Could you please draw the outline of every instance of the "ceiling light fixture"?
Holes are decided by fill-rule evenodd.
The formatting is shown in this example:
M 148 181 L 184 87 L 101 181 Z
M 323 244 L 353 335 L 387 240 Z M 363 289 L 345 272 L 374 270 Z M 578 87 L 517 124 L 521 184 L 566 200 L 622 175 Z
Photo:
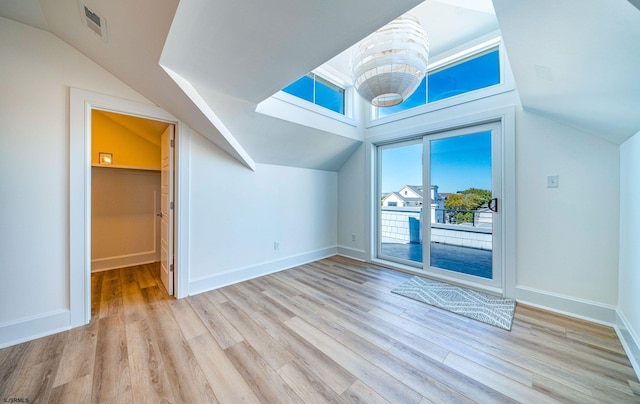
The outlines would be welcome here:
M 426 72 L 429 49 L 427 37 L 419 21 L 414 15 L 404 14 L 378 30 L 363 40 L 355 47 L 351 60 L 352 79 L 356 90 L 360 95 L 374 106 L 381 107 L 397 105 L 409 97 L 417 88 L 423 79 Z

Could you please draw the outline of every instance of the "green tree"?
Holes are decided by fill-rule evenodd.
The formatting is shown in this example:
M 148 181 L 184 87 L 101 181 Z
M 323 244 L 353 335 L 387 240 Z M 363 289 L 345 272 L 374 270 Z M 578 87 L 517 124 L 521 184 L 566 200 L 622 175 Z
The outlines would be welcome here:
M 491 191 L 475 188 L 470 188 L 459 193 L 449 195 L 444 204 L 445 209 L 449 210 L 451 215 L 455 217 L 457 223 L 465 223 L 473 221 L 473 213 L 471 212 L 487 204 L 491 199 Z

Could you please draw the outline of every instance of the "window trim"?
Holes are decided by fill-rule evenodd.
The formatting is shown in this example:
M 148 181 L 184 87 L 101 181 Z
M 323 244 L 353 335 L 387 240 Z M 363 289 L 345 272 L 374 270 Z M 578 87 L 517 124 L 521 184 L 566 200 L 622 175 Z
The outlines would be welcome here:
M 365 252 L 364 259 L 370 262 L 415 274 L 416 267 L 396 262 L 376 259 L 377 243 L 377 203 L 378 188 L 376 172 L 379 161 L 376 157 L 379 146 L 399 143 L 432 133 L 494 122 L 500 122 L 502 129 L 503 202 L 502 206 L 503 216 L 502 262 L 504 266 L 502 284 L 503 296 L 515 298 L 516 294 L 516 247 L 515 238 L 516 230 L 515 223 L 516 211 L 515 198 L 516 194 L 515 181 L 515 124 L 516 106 L 508 102 L 499 107 L 481 110 L 470 115 L 462 114 L 456 117 L 442 120 L 424 120 L 421 125 L 397 131 L 372 136 L 365 138 L 365 165 L 366 169 L 365 192 L 367 196 L 367 202 L 365 206 Z M 456 109 L 469 110 L 467 106 L 457 106 Z
M 357 127 L 356 121 L 349 116 L 338 113 L 334 111 L 307 101 L 298 97 L 282 91 L 279 91 L 270 98 L 304 109 L 308 111 L 345 124 L 355 127 Z M 345 94 L 347 93 L 347 89 L 345 89 Z
M 309 101 L 290 93 L 284 91 L 283 89 L 274 94 L 273 97 L 309 110 L 335 119 L 334 116 L 342 116 L 349 119 L 353 116 L 352 103 L 350 100 L 353 96 L 352 87 L 344 85 L 341 80 L 336 80 L 328 76 L 332 76 L 323 70 L 319 68 L 308 73 L 298 79 L 289 85 L 307 76 L 313 79 L 313 101 Z M 342 90 L 343 100 L 343 114 L 340 113 L 316 103 L 316 82 L 318 81 L 329 87 L 335 87 Z M 316 81 L 316 77 L 320 79 Z M 328 114 L 323 113 L 328 111 Z M 294 102 L 294 100 L 299 102 Z
M 430 64 L 428 69 L 428 73 L 440 70 L 449 66 L 454 66 L 459 63 L 477 56 L 480 56 L 493 49 L 498 49 L 499 53 L 500 69 L 500 83 L 495 85 L 490 86 L 429 103 L 427 102 L 423 105 L 381 117 L 377 117 L 377 108 L 373 106 L 368 107 L 365 119 L 365 128 L 367 129 L 439 110 L 457 105 L 511 91 L 515 89 L 515 82 L 508 63 L 504 46 L 501 36 L 494 36 L 494 37 L 479 44 L 467 48 Z

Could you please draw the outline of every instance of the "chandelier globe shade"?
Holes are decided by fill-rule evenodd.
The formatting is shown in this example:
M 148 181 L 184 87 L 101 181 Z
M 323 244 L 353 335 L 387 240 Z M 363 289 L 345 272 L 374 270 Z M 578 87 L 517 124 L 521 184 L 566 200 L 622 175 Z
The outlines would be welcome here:
M 404 14 L 378 30 L 360 42 L 354 49 L 351 56 L 351 66 L 352 78 L 356 91 L 366 100 L 373 105 L 379 107 L 395 106 L 410 97 L 420 84 L 426 73 L 429 50 L 427 37 L 418 19 L 410 14 Z

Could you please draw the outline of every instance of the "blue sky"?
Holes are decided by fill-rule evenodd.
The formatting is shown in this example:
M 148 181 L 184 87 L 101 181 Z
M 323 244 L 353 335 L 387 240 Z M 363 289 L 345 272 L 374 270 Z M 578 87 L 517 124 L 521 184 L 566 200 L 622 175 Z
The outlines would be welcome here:
M 455 193 L 472 187 L 491 190 L 491 131 L 431 141 L 431 184 L 439 186 L 439 192 Z M 400 190 L 403 185 L 422 185 L 422 143 L 418 144 L 387 149 L 382 151 L 382 192 L 386 193 Z

